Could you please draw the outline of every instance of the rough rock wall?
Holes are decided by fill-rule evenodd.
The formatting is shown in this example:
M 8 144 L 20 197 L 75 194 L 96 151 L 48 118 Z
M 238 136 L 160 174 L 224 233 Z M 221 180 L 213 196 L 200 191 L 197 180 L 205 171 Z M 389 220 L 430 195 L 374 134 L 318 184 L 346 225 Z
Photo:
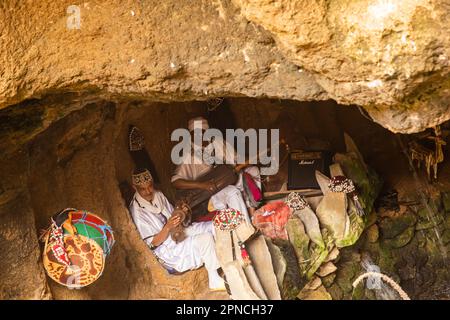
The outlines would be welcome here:
M 0 204 L 0 270 L 2 270 L 0 278 L 0 299 L 50 299 L 45 273 L 40 260 L 40 254 L 36 229 L 29 191 L 26 187 L 29 161 L 27 150 L 22 150 L 12 157 L 0 157 Z
M 207 274 L 203 268 L 180 276 L 169 276 L 156 260 L 138 234 L 119 189 L 119 182 L 129 178 L 132 165 L 126 147 L 126 134 L 129 121 L 140 119 L 139 125 L 145 128 L 146 136 L 153 137 L 165 130 L 166 122 L 158 121 L 157 117 L 167 109 L 165 104 L 151 105 L 147 109 L 123 105 L 119 107 L 112 103 L 95 103 L 86 107 L 53 124 L 12 158 L 2 159 L 0 198 L 0 251 L 2 255 L 0 266 L 4 271 L 0 277 L 0 299 L 147 299 L 151 298 L 168 299 L 184 299 L 207 298 Z M 94 212 L 106 220 L 112 226 L 117 241 L 107 261 L 103 275 L 93 284 L 80 290 L 68 290 L 46 277 L 41 258 L 42 244 L 37 243 L 39 230 L 48 226 L 50 216 L 66 207 L 73 207 Z M 150 144 L 156 165 L 166 173 L 172 169 L 165 152 L 161 152 L 160 144 Z M 160 139 L 165 139 L 166 135 L 159 135 Z M 142 116 L 147 111 L 147 117 Z
M 394 132 L 417 132 L 450 118 L 447 101 L 450 94 L 449 66 L 450 46 L 450 4 L 448 0 L 363 0 L 353 1 L 331 0 L 295 0 L 285 1 L 225 0 L 161 1 L 115 0 L 91 1 L 80 4 L 80 29 L 67 29 L 67 23 L 74 15 L 66 9 L 74 3 L 68 0 L 48 1 L 28 1 L 6 0 L 0 4 L 0 108 L 19 103 L 23 100 L 60 92 L 93 93 L 110 99 L 114 97 L 177 101 L 198 99 L 203 100 L 213 96 L 275 97 L 307 101 L 332 98 L 342 104 L 358 104 L 364 106 L 376 121 Z
M 4 31 L 0 41 L 0 108 L 17 103 L 28 98 L 63 91 L 95 92 L 104 96 L 136 97 L 157 100 L 182 100 L 205 99 L 211 96 L 270 96 L 303 100 L 325 99 L 327 95 L 308 73 L 300 73 L 297 66 L 287 61 L 279 52 L 269 35 L 240 16 L 238 10 L 227 1 L 147 1 L 129 0 L 89 1 L 80 5 L 81 28 L 68 30 L 66 25 L 71 16 L 66 10 L 74 1 L 8 1 L 0 3 L 0 29 Z
M 232 0 L 236 5 L 240 7 L 244 16 L 269 31 L 276 41 L 278 46 L 287 58 L 315 75 L 316 81 L 326 90 L 330 97 L 343 104 L 356 104 L 365 106 L 374 119 L 392 131 L 408 133 L 420 131 L 426 128 L 449 119 L 450 79 L 450 2 L 446 0 L 410 0 L 404 1 L 382 0 L 294 0 L 288 1 L 274 0 Z

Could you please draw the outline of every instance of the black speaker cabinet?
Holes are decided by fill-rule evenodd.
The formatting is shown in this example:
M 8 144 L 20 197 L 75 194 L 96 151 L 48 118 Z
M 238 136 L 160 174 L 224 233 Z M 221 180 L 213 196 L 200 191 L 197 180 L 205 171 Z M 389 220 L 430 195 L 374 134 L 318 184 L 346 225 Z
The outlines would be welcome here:
M 328 151 L 307 151 L 295 150 L 290 153 L 288 167 L 288 190 L 301 189 L 320 189 L 320 188 L 315 177 L 315 171 L 317 170 L 330 177 L 329 167 L 332 162 L 332 153 Z

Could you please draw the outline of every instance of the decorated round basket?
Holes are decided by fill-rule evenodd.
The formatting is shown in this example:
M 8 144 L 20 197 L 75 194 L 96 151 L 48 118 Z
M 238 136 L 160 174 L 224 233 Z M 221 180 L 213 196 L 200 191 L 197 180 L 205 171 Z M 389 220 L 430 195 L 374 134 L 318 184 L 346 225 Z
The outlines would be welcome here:
M 63 238 L 65 249 L 70 265 L 65 264 L 58 260 L 57 255 L 59 253 L 54 251 L 51 246 L 46 246 L 43 255 L 43 263 L 47 273 L 53 280 L 69 288 L 80 288 L 89 285 L 98 279 L 101 275 L 104 269 L 105 258 L 103 252 L 103 250 L 97 242 L 80 234 L 65 234 Z
M 97 216 L 89 212 L 71 208 L 67 208 L 52 216 L 50 226 L 43 235 L 45 243 L 43 255 L 43 263 L 46 271 L 50 278 L 63 285 L 70 288 L 80 288 L 89 285 L 98 279 L 103 271 L 106 258 L 114 244 L 114 237 L 111 227 L 103 220 Z
M 109 254 L 114 243 L 115 242 L 112 229 L 107 223 L 96 215 L 86 211 L 78 210 L 80 211 L 71 211 L 71 218 L 72 224 L 76 229 L 77 233 L 95 241 L 102 249 L 105 256 L 109 255 Z M 69 234 L 68 230 L 64 228 L 64 234 Z

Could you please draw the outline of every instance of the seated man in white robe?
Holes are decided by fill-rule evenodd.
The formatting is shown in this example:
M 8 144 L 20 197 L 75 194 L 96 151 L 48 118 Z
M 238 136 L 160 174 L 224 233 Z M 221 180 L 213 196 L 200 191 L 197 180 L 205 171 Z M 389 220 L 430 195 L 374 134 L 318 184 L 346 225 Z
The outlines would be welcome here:
M 258 167 L 254 166 L 248 166 L 248 164 L 239 164 L 235 166 L 235 171 L 239 173 L 239 177 L 238 182 L 234 185 L 230 185 L 213 195 L 210 200 L 210 204 L 217 210 L 228 208 L 233 208 L 243 213 L 249 223 L 250 221 L 248 216 L 249 210 L 252 215 L 254 209 L 246 197 L 244 191 L 242 171 L 247 171 L 261 190 L 261 181 Z M 196 181 L 198 178 L 207 173 L 213 168 L 213 165 L 206 162 L 202 159 L 202 155 L 198 155 L 193 151 L 189 160 L 187 156 L 183 156 L 183 160 L 181 164 L 177 166 L 174 174 L 171 179 L 173 186 L 177 189 L 201 189 L 211 191 L 216 187 L 212 181 L 200 182 Z M 215 153 L 213 157 L 217 159 L 222 159 L 223 163 L 234 163 L 234 157 L 231 162 L 230 157 L 225 151 L 229 148 L 234 148 L 224 140 L 216 139 L 209 143 L 203 140 L 202 151 L 208 155 Z M 203 132 L 210 128 L 207 120 L 201 117 L 190 119 L 188 124 L 188 128 L 192 135 L 193 141 L 193 133 L 195 125 L 199 126 Z M 197 157 L 197 161 L 193 160 Z
M 172 268 L 179 272 L 196 269 L 200 267 L 204 264 L 208 272 L 209 284 L 210 289 L 215 290 L 225 290 L 224 280 L 218 274 L 219 263 L 215 252 L 214 233 L 214 228 L 211 221 L 207 222 L 194 223 L 185 229 L 187 238 L 178 244 L 170 237 L 170 231 L 181 223 L 179 216 L 172 216 L 173 207 L 162 192 L 155 190 L 153 186 L 153 179 L 150 173 L 147 169 L 137 169 L 132 176 L 133 186 L 136 192 L 130 205 L 130 210 L 134 221 L 141 236 L 153 252 L 162 262 L 167 267 Z

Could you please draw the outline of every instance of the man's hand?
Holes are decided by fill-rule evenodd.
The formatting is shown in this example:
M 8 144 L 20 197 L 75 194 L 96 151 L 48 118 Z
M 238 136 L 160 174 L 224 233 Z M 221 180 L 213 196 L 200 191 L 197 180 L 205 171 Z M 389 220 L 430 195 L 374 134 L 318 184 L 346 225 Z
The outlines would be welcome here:
M 167 222 L 162 229 L 157 235 L 155 235 L 152 241 L 152 245 L 157 247 L 158 246 L 162 244 L 168 237 L 170 233 L 170 231 L 177 227 L 181 222 L 181 219 L 179 215 L 174 215 L 169 218 Z
M 169 231 L 174 229 L 175 228 L 181 223 L 181 219 L 180 216 L 176 215 L 175 216 L 171 216 L 168 220 L 165 226 Z

